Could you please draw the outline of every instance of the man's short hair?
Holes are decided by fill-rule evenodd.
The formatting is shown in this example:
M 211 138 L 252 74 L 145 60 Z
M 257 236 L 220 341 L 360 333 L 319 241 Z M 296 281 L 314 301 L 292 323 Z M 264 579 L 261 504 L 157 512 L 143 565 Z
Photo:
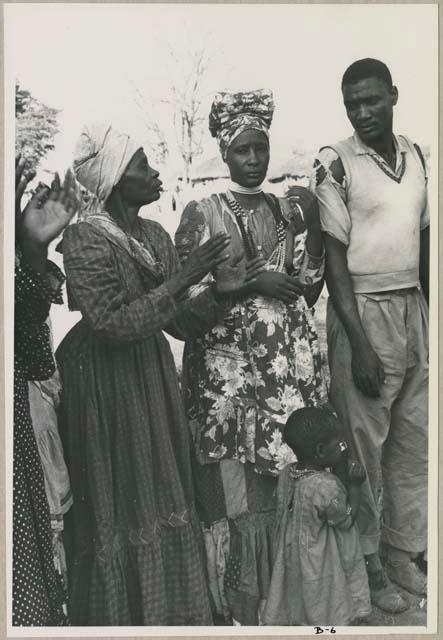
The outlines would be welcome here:
M 345 85 L 354 84 L 364 79 L 372 78 L 376 78 L 386 83 L 388 89 L 392 89 L 393 84 L 391 74 L 387 66 L 382 62 L 378 60 L 370 58 L 365 58 L 355 62 L 348 67 L 345 72 L 342 79 L 342 90 Z

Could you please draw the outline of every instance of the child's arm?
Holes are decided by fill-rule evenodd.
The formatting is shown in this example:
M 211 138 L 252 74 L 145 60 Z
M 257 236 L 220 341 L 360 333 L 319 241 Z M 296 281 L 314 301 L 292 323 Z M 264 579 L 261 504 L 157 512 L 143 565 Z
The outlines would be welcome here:
M 327 521 L 328 525 L 340 529 L 348 529 L 352 527 L 359 511 L 361 495 L 361 485 L 366 477 L 365 471 L 362 465 L 352 460 L 348 462 L 344 457 L 343 463 L 335 467 L 331 476 L 331 480 L 325 487 L 320 505 L 320 512 L 322 517 Z M 335 475 L 335 480 L 333 484 L 330 483 Z
M 321 484 L 318 488 L 313 502 L 318 512 L 319 517 L 326 522 L 328 526 L 342 530 L 350 529 L 353 525 L 352 514 L 347 491 L 344 483 L 340 481 L 333 473 L 323 475 Z

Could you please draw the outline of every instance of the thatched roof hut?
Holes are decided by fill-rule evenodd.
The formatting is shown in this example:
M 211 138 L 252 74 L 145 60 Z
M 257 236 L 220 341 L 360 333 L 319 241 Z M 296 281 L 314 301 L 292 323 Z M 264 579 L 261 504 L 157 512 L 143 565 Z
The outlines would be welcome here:
M 313 160 L 312 155 L 307 153 L 293 153 L 290 158 L 278 164 L 274 165 L 271 164 L 268 174 L 268 180 L 272 183 L 280 182 L 286 179 L 291 178 L 297 181 L 306 179 L 310 176 Z
M 229 170 L 227 166 L 219 155 L 201 162 L 193 171 L 192 174 L 192 183 L 197 184 L 203 182 L 212 181 L 222 179 L 229 179 Z
M 282 162 L 274 162 L 271 160 L 267 178 L 272 183 L 279 183 L 289 178 L 297 181 L 306 179 L 310 176 L 313 160 L 313 154 L 301 152 L 295 152 L 289 158 Z M 226 164 L 222 159 L 220 155 L 202 161 L 193 171 L 192 183 L 197 185 L 203 183 L 229 179 L 229 170 Z

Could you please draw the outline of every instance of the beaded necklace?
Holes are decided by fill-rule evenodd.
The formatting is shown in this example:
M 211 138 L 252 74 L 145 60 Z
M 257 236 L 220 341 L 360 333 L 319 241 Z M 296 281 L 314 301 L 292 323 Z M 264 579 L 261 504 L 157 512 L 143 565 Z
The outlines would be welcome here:
M 229 190 L 226 195 L 228 203 L 236 218 L 244 244 L 246 256 L 249 260 L 257 256 L 258 252 L 251 234 L 248 228 L 248 213 L 233 196 Z M 286 229 L 287 223 L 282 214 L 278 202 L 277 198 L 272 198 L 273 206 L 271 205 L 270 198 L 264 194 L 266 200 L 271 209 L 275 220 L 278 243 L 275 267 L 275 271 L 283 271 L 285 266 L 286 252 Z
M 305 475 L 309 475 L 323 472 L 329 470 L 329 468 L 314 464 L 301 466 L 299 462 L 298 462 L 291 466 L 290 475 L 296 479 Z
M 230 207 L 235 216 L 242 238 L 247 259 L 250 260 L 257 256 L 258 252 L 251 234 L 248 228 L 248 213 L 232 195 L 228 190 L 226 197 Z

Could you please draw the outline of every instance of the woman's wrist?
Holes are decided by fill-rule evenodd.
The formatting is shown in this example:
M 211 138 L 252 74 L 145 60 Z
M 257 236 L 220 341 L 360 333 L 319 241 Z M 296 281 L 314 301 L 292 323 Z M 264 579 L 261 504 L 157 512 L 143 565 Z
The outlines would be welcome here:
M 221 291 L 217 288 L 216 284 L 212 284 L 212 293 L 217 304 L 223 304 L 227 301 L 231 294 Z
M 175 298 L 180 298 L 191 285 L 188 281 L 188 279 L 183 272 L 178 272 L 169 279 L 165 284 L 171 296 Z
M 20 244 L 21 248 L 23 261 L 36 272 L 44 276 L 46 275 L 46 267 L 48 251 L 47 245 L 42 243 L 37 242 L 23 238 Z

